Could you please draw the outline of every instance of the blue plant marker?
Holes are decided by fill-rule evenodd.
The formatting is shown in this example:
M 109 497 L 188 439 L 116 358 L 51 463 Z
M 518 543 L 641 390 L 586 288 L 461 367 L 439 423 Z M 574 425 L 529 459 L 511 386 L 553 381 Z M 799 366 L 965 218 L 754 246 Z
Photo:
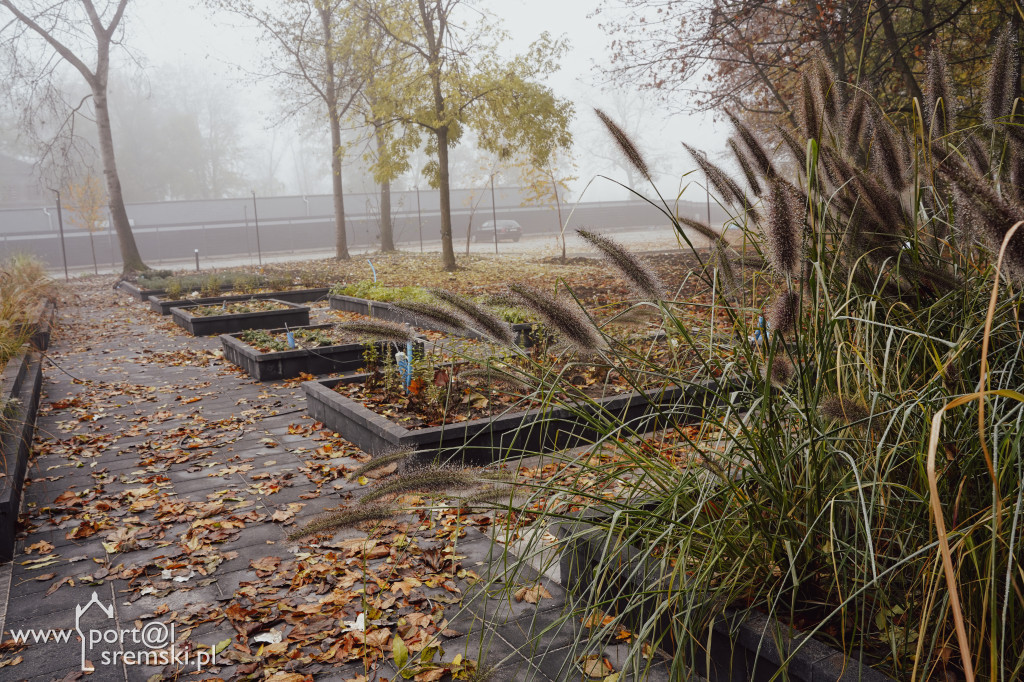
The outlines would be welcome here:
M 403 380 L 404 387 L 408 391 L 411 383 L 412 371 L 410 358 L 405 353 L 400 351 L 395 356 L 397 368 Z
M 373 280 L 376 284 L 377 280 L 377 274 L 374 266 L 373 265 L 371 260 L 367 259 L 367 261 L 371 268 L 373 275 Z
M 291 330 L 286 327 L 286 337 L 288 346 L 291 350 L 296 348 L 296 344 L 293 333 Z
M 753 335 L 748 338 L 753 344 L 759 344 L 767 341 L 769 337 L 769 323 L 765 320 L 763 316 L 759 316 L 758 321 L 758 326 Z

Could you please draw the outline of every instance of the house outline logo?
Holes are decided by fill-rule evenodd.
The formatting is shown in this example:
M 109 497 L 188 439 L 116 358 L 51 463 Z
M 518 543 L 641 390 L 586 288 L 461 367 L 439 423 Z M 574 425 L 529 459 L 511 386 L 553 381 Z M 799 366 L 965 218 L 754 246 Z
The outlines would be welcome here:
M 108 606 L 104 605 L 100 600 L 96 591 L 94 591 L 90 600 L 84 607 L 80 604 L 75 606 L 75 629 L 81 639 L 81 671 L 86 672 L 95 672 L 95 666 L 86 667 L 87 660 L 86 655 L 86 638 L 80 623 L 82 617 L 95 603 L 105 614 L 108 619 L 114 619 L 114 613 L 113 602 Z

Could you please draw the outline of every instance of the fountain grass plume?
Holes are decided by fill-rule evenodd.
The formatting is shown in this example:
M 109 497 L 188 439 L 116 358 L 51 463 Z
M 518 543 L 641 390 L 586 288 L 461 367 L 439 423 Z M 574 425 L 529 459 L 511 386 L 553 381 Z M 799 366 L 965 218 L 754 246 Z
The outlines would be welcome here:
M 789 185 L 779 178 L 774 178 L 769 182 L 768 213 L 764 231 L 767 247 L 766 260 L 777 273 L 783 276 L 789 276 L 797 271 L 800 261 L 802 245 L 802 206 L 798 210 L 792 190 Z
M 924 92 L 926 109 L 924 113 L 934 131 L 933 135 L 945 135 L 955 128 L 958 105 L 953 95 L 948 67 L 942 50 L 935 46 L 929 52 L 926 69 L 926 78 Z
M 526 497 L 530 493 L 516 485 L 508 484 L 506 485 L 492 485 L 464 496 L 457 497 L 451 502 L 466 507 L 472 507 L 486 505 L 491 507 L 496 506 L 507 505 L 516 498 Z
M 983 101 L 983 110 L 985 122 L 992 126 L 999 119 L 1010 114 L 1013 102 L 1017 95 L 1019 86 L 1019 75 L 1017 65 L 1017 51 L 1016 28 L 1011 22 L 1003 30 L 996 41 L 986 85 L 985 97 Z
M 907 184 L 906 171 L 906 153 L 905 144 L 895 129 L 884 119 L 879 119 L 874 127 L 875 152 L 872 156 L 872 160 L 876 173 L 882 178 L 889 190 L 895 193 L 900 193 Z
M 865 403 L 856 397 L 835 395 L 824 398 L 818 405 L 819 414 L 828 421 L 840 421 L 846 424 L 857 424 L 866 421 L 870 416 L 870 412 Z
M 374 456 L 372 460 L 361 465 L 346 476 L 351 479 L 356 479 L 368 473 L 385 467 L 393 463 L 404 463 L 414 454 L 414 450 L 410 448 L 404 448 Z
M 629 135 L 624 131 L 609 117 L 600 109 L 594 108 L 595 113 L 604 125 L 621 151 L 632 166 L 638 170 L 648 181 L 653 183 L 648 165 Z
M 515 336 L 511 326 L 492 312 L 472 301 L 451 291 L 440 289 L 431 289 L 430 293 L 436 298 L 453 308 L 457 314 L 461 315 L 465 323 L 474 327 L 491 339 L 507 346 L 513 345 Z
M 790 152 L 802 173 L 806 167 L 806 152 L 805 148 L 790 131 L 781 126 L 776 126 L 776 130 Z
M 557 299 L 537 289 L 521 284 L 511 284 L 509 290 L 516 298 L 518 303 L 530 309 L 542 318 L 550 328 L 560 334 L 566 342 L 579 351 L 585 353 L 593 353 L 607 349 L 607 343 L 589 318 L 576 302 L 562 299 Z
M 748 203 L 744 194 L 739 185 L 720 169 L 705 158 L 702 153 L 683 142 L 684 147 L 707 177 L 708 182 L 716 191 L 721 199 L 726 202 L 744 206 Z
M 664 286 L 657 275 L 648 264 L 614 240 L 587 230 L 577 229 L 577 234 L 601 252 L 606 261 L 616 268 L 629 283 L 640 298 L 647 300 L 658 300 L 663 298 Z
M 852 157 L 857 157 L 861 148 L 861 140 L 865 137 L 869 127 L 868 98 L 864 90 L 858 90 L 847 110 L 843 133 L 844 137 L 843 148 L 846 153 Z
M 770 383 L 776 388 L 782 389 L 788 386 L 792 381 L 796 373 L 795 367 L 790 359 L 781 354 L 777 354 L 761 366 L 761 370 L 762 378 Z
M 335 328 L 340 331 L 346 331 L 367 336 L 381 340 L 399 343 L 408 343 L 416 340 L 416 335 L 408 325 L 379 319 L 368 319 L 336 323 Z
M 820 133 L 820 123 L 817 108 L 817 103 L 809 76 L 805 72 L 801 78 L 800 121 L 804 135 L 809 138 L 818 138 Z
M 1014 196 L 1018 203 L 1024 204 L 1024 144 L 1014 139 L 1010 143 L 1011 152 L 1010 161 L 1009 159 L 1011 185 Z
M 762 188 L 748 159 L 742 151 L 734 138 L 729 138 L 727 142 L 729 147 L 740 166 L 748 185 L 755 196 L 760 197 L 762 193 Z
M 970 164 L 978 174 L 983 177 L 988 175 L 991 170 L 990 158 L 985 143 L 982 142 L 976 134 L 970 134 L 963 143 L 962 148 Z
M 528 387 L 527 383 L 508 373 L 493 367 L 488 366 L 469 369 L 462 371 L 458 375 L 460 379 L 480 379 L 492 384 L 498 384 L 508 388 L 525 391 Z
M 407 473 L 396 474 L 382 480 L 373 486 L 372 490 L 359 499 L 360 505 L 386 497 L 419 490 L 435 493 L 473 487 L 482 481 L 476 470 L 437 466 L 427 466 Z
M 326 513 L 310 521 L 300 528 L 292 532 L 287 536 L 289 540 L 297 540 L 319 533 L 334 532 L 341 528 L 348 527 L 367 521 L 381 521 L 393 518 L 401 511 L 385 505 L 360 505 L 360 506 Z
M 795 329 L 799 313 L 800 297 L 798 293 L 791 291 L 787 291 L 778 295 L 766 311 L 765 318 L 769 324 L 769 329 L 778 333 L 785 334 Z
M 777 174 L 764 149 L 756 137 L 745 124 L 730 111 L 726 109 L 726 113 L 737 132 L 751 160 L 764 178 L 770 179 L 776 176 Z
M 394 307 L 410 313 L 430 323 L 453 332 L 462 332 L 466 330 L 464 319 L 448 308 L 432 304 L 412 301 L 392 302 Z
M 823 56 L 819 54 L 813 61 L 812 73 L 814 78 L 815 92 L 819 107 L 826 122 L 835 129 L 841 125 L 841 113 L 844 109 L 843 96 L 837 76 Z

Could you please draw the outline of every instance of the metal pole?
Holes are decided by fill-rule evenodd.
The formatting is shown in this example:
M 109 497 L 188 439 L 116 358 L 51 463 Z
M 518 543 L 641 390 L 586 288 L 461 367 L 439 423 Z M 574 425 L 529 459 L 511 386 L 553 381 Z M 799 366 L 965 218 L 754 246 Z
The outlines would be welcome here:
M 492 225 L 494 232 L 494 239 L 495 253 L 498 254 L 498 229 L 496 217 L 495 197 L 494 188 L 494 173 L 492 173 L 490 177 L 491 202 L 492 204 Z
M 200 272 L 199 255 L 199 249 L 195 249 L 194 251 L 195 261 L 195 266 L 196 272 Z
M 62 216 L 62 208 L 59 190 L 52 190 L 56 193 L 57 204 L 58 220 L 63 266 L 66 281 L 69 281 L 68 268 L 67 263 Z
M 423 246 L 422 223 L 422 218 L 420 198 L 420 194 L 418 186 L 415 188 L 417 199 L 417 206 L 419 229 L 419 234 L 420 250 L 423 254 Z
M 255 224 L 258 258 L 258 263 L 261 268 L 262 264 L 262 260 L 259 228 L 257 208 L 255 191 L 253 189 L 252 193 L 254 210 L 254 220 Z

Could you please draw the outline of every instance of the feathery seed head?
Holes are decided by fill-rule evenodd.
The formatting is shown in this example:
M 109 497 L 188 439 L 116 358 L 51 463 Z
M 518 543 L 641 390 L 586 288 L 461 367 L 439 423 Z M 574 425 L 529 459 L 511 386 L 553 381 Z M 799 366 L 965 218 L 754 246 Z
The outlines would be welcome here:
M 893 127 L 886 120 L 880 119 L 875 126 L 875 153 L 872 158 L 877 172 L 891 191 L 898 193 L 905 187 L 907 181 L 905 177 L 906 154 L 904 141 Z
M 479 379 L 488 383 L 499 385 L 516 390 L 526 390 L 528 387 L 526 383 L 518 378 L 508 373 L 493 367 L 480 367 L 465 370 L 459 373 L 459 377 L 463 379 Z
M 299 529 L 294 531 L 288 535 L 288 540 L 296 540 L 319 533 L 332 532 L 344 527 L 349 527 L 362 522 L 374 520 L 380 521 L 392 518 L 398 513 L 395 509 L 382 505 L 362 505 L 358 507 L 330 512 L 312 520 Z
M 607 349 L 607 343 L 593 324 L 576 302 L 555 298 L 539 290 L 520 284 L 512 284 L 509 290 L 518 303 L 530 309 L 542 318 L 550 328 L 562 335 L 564 339 L 580 352 L 591 353 Z
M 776 130 L 786 145 L 802 173 L 805 170 L 807 162 L 805 148 L 790 131 L 781 126 L 777 126 Z
M 800 120 L 804 134 L 807 138 L 817 139 L 820 133 L 816 99 L 813 92 L 810 79 L 806 73 L 801 77 L 801 99 Z
M 481 332 L 493 340 L 508 346 L 514 343 L 515 336 L 509 324 L 473 301 L 449 291 L 440 289 L 431 289 L 430 293 L 435 297 L 455 309 L 456 313 L 461 315 L 466 323 L 477 328 Z
M 986 89 L 986 94 L 983 105 L 985 121 L 991 125 L 998 119 L 1009 114 L 1014 100 L 1017 96 L 1019 77 L 1017 69 L 1017 50 L 1016 29 L 1011 22 L 1001 33 L 995 44 Z
M 377 483 L 372 490 L 360 498 L 361 505 L 381 498 L 418 490 L 434 492 L 440 492 L 471 487 L 479 483 L 480 479 L 474 470 L 435 466 L 428 466 L 406 473 L 393 475 Z
M 955 128 L 958 104 L 953 96 L 949 72 L 945 57 L 941 49 L 936 45 L 929 52 L 926 71 L 925 100 L 925 109 L 924 114 L 928 117 L 937 135 L 945 135 Z
M 428 303 L 408 301 L 409 302 L 395 302 L 390 305 L 394 307 L 408 312 L 432 325 L 454 332 L 464 331 L 466 327 L 461 317 L 453 313 L 450 309 Z
M 697 150 L 684 143 L 684 147 L 701 169 L 705 175 L 709 184 L 713 187 L 723 201 L 741 206 L 747 205 L 747 201 L 741 188 L 727 175 L 719 168 L 706 159 L 704 155 Z
M 771 179 L 777 175 L 776 171 L 771 163 L 767 154 L 757 139 L 747 126 L 740 121 L 734 114 L 727 110 L 725 111 L 737 132 L 751 160 L 760 173 L 767 179 Z
M 765 317 L 769 324 L 770 330 L 784 334 L 793 330 L 796 326 L 799 313 L 800 298 L 798 292 L 788 291 L 778 295 L 766 312 Z
M 416 336 L 408 325 L 377 319 L 370 319 L 345 322 L 341 322 L 335 325 L 336 329 L 351 332 L 386 341 L 390 341 L 398 343 L 406 343 L 414 341 Z
M 651 176 L 648 165 L 636 146 L 629 136 L 609 117 L 602 110 L 594 108 L 594 111 L 611 135 L 616 144 L 629 162 L 635 168 L 650 182 L 652 182 Z
M 347 475 L 348 479 L 357 479 L 365 474 L 385 467 L 393 463 L 403 464 L 413 455 L 414 451 L 408 447 L 375 456 L 372 460 L 361 465 Z
M 768 262 L 778 274 L 785 276 L 792 274 L 797 270 L 800 261 L 802 242 L 802 207 L 797 207 L 792 190 L 788 184 L 779 178 L 775 178 L 769 183 L 768 214 L 765 229 L 765 236 L 768 248 L 766 258 Z
M 796 373 L 796 370 L 791 360 L 783 355 L 777 353 L 770 361 L 761 367 L 762 376 L 765 380 L 770 382 L 774 387 L 782 389 L 788 386 L 792 381 Z
M 836 74 L 820 54 L 814 61 L 812 71 L 814 78 L 816 99 L 825 121 L 835 128 L 839 122 L 840 113 L 843 109 L 843 94 Z
M 606 260 L 617 269 L 628 281 L 639 297 L 648 300 L 660 300 L 663 296 L 664 286 L 653 270 L 638 257 L 627 250 L 619 243 L 611 239 L 583 229 L 578 229 L 577 234 L 600 251 Z
M 871 416 L 868 408 L 860 399 L 855 397 L 834 395 L 827 397 L 819 403 L 819 412 L 824 419 L 831 421 L 839 420 L 849 425 L 865 421 Z
M 747 157 L 742 151 L 734 138 L 729 138 L 727 143 L 734 156 L 739 164 L 749 186 L 755 196 L 760 197 L 762 192 L 761 187 Z
M 856 157 L 862 140 L 866 134 L 869 120 L 867 96 L 863 90 L 858 90 L 847 111 L 844 129 L 844 151 L 852 157 Z

